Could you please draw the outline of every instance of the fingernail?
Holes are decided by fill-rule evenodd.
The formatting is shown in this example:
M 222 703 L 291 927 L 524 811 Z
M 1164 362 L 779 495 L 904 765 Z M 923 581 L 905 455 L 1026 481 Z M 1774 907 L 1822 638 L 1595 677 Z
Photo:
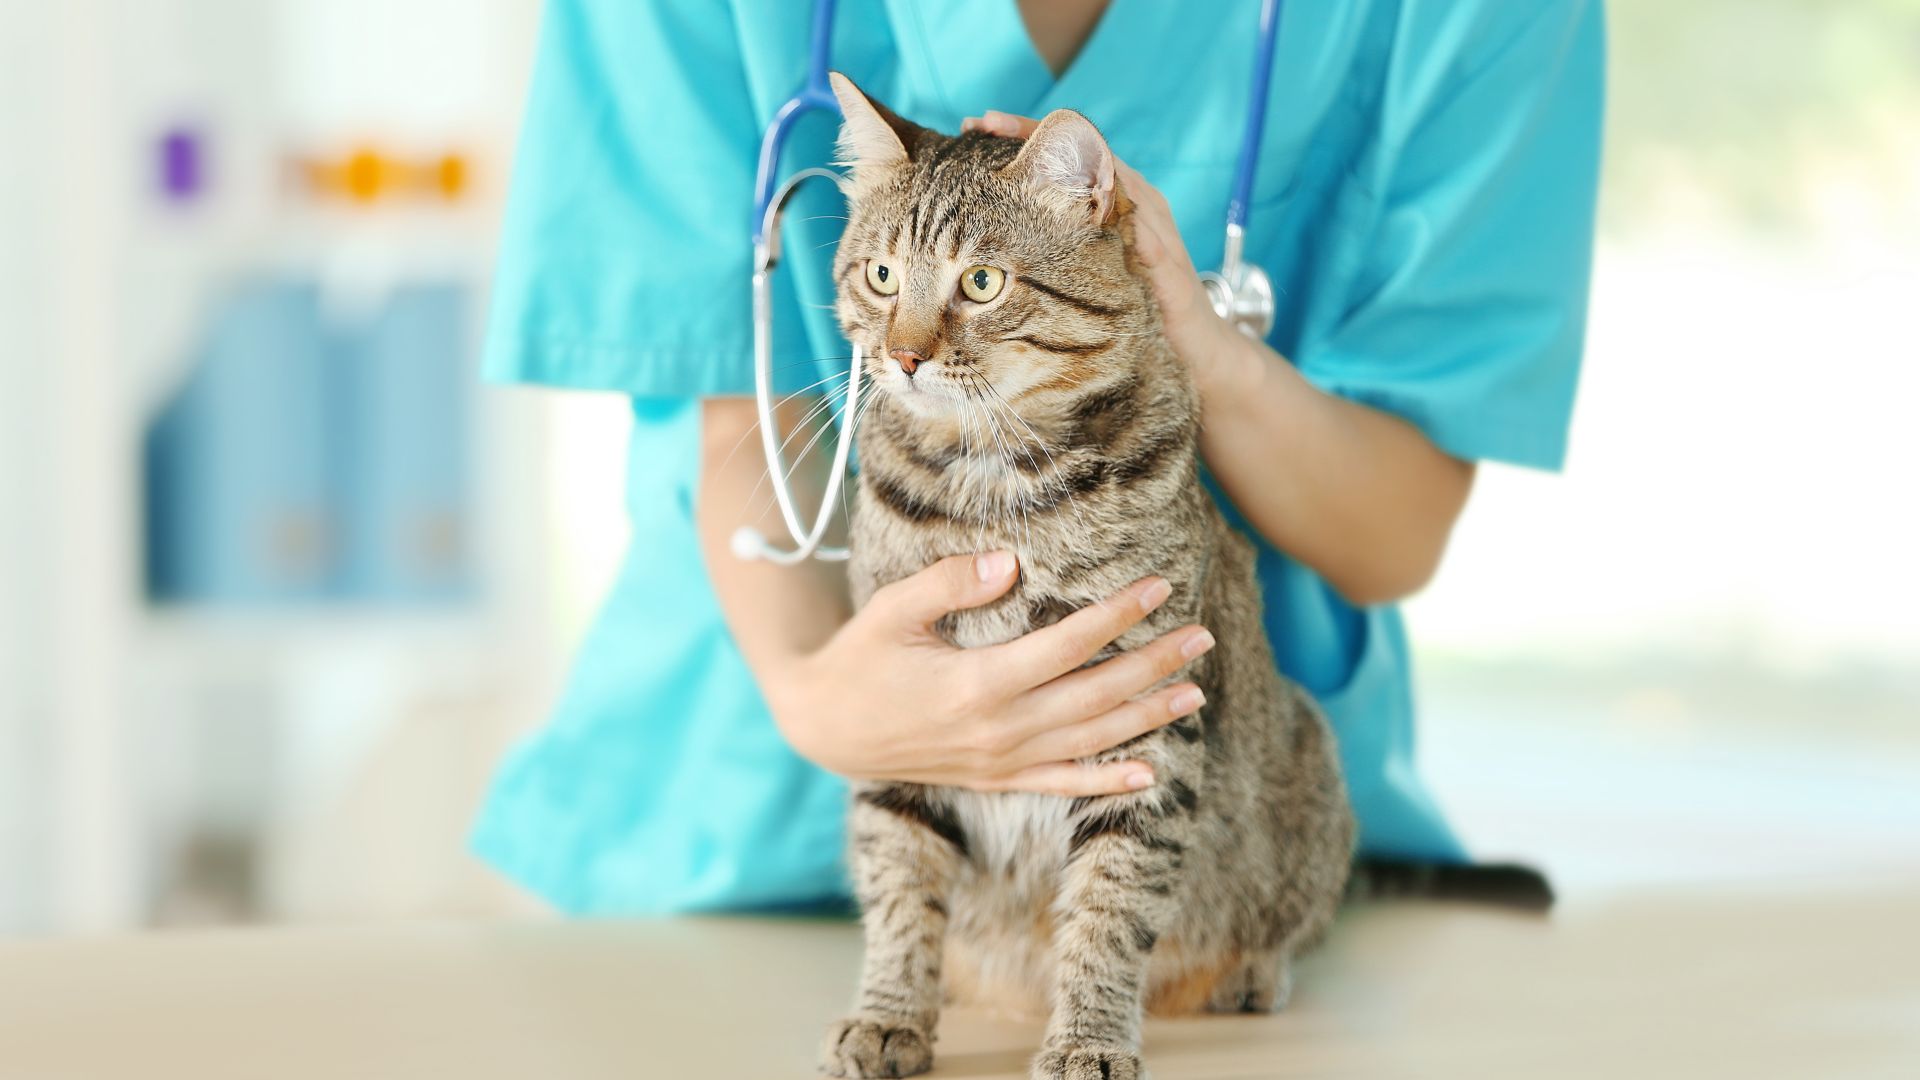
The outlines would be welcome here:
M 1191 687 L 1173 696 L 1170 704 L 1171 710 L 1175 716 L 1184 716 L 1196 711 L 1205 704 L 1205 695 L 1198 687 Z
M 976 575 L 982 583 L 994 583 L 1004 578 L 1013 570 L 1015 560 L 1013 554 L 1008 552 L 994 552 L 977 556 L 975 560 Z
M 979 120 L 973 117 L 969 117 L 964 119 L 960 129 L 963 133 L 974 130 L 980 126 Z
M 1215 645 L 1215 638 L 1210 632 L 1201 628 L 1199 631 L 1191 635 L 1182 646 L 1182 655 L 1189 660 L 1197 657 Z
M 1136 771 L 1128 775 L 1124 781 L 1128 789 L 1137 790 L 1145 788 L 1153 784 L 1155 776 L 1149 771 Z
M 1150 612 L 1154 610 L 1170 596 L 1172 588 L 1169 582 L 1162 578 L 1156 577 L 1149 582 L 1139 594 L 1139 602 L 1143 611 Z

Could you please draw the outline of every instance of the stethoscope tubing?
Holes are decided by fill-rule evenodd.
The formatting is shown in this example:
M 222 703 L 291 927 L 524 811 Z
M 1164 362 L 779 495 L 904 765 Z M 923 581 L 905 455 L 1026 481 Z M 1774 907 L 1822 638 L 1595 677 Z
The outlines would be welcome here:
M 764 210 L 752 279 L 753 355 L 757 424 L 770 481 L 783 522 L 797 547 L 789 551 L 777 548 L 755 529 L 746 526 L 736 531 L 732 543 L 736 554 L 743 558 L 764 558 L 781 565 L 793 565 L 812 557 L 835 562 L 849 557 L 846 549 L 820 545 L 846 477 L 852 442 L 852 426 L 858 411 L 864 361 L 863 349 L 855 342 L 849 366 L 846 398 L 839 411 L 835 457 L 820 507 L 810 525 L 803 523 L 795 503 L 774 414 L 772 363 L 773 314 L 772 277 L 780 257 L 778 220 L 794 190 L 808 179 L 840 180 L 834 171 L 816 166 L 796 173 L 779 186 Z
M 1226 216 L 1227 226 L 1245 231 L 1264 133 L 1281 10 L 1281 0 L 1262 0 L 1249 98 L 1249 106 Z
M 824 168 L 804 169 L 780 183 L 777 178 L 780 159 L 791 131 L 807 113 L 818 110 L 840 111 L 828 80 L 831 63 L 831 33 L 838 0 L 816 0 L 813 14 L 807 74 L 801 90 L 778 110 L 762 139 L 757 163 L 751 227 L 755 259 L 752 283 L 756 412 L 763 453 L 779 511 L 795 547 L 782 550 L 752 526 L 742 526 L 731 538 L 736 557 L 765 559 L 779 565 L 796 565 L 811 557 L 834 562 L 848 558 L 848 550 L 820 544 L 846 476 L 863 372 L 863 350 L 856 344 L 852 349 L 846 398 L 839 411 L 835 457 L 822 503 L 811 525 L 803 523 L 796 508 L 774 414 L 772 367 L 772 276 L 780 258 L 779 224 L 784 205 L 798 184 L 816 176 L 840 182 L 839 174 Z

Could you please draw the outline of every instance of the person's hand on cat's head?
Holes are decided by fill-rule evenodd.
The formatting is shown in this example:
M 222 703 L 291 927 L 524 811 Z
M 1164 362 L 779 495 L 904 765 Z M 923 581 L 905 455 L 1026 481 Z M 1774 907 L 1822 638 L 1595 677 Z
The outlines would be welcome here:
M 1232 359 L 1244 354 L 1237 346 L 1245 340 L 1213 310 L 1163 194 L 1115 155 L 1116 172 L 1134 205 L 1135 251 L 1140 263 L 1148 269 L 1168 339 L 1192 370 L 1203 395 Z M 962 123 L 962 132 L 975 130 L 1006 137 L 1027 138 L 1039 124 L 1032 118 L 990 110 L 980 117 L 969 117 Z

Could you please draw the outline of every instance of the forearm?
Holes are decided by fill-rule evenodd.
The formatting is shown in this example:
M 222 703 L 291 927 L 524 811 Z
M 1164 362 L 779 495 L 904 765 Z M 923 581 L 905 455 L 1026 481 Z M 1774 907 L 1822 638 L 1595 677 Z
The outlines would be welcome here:
M 1203 400 L 1202 452 L 1215 479 L 1252 526 L 1278 548 L 1319 573 L 1350 602 L 1363 605 L 1397 600 L 1422 588 L 1435 572 L 1452 528 L 1470 493 L 1475 467 L 1439 451 L 1415 426 L 1397 417 L 1319 390 L 1273 350 L 1229 330 L 1218 337 L 1207 363 L 1195 363 Z
M 746 661 L 763 687 L 771 686 L 794 662 L 820 648 L 851 614 L 843 563 L 811 560 L 788 568 L 763 560 L 743 560 L 731 553 L 731 537 L 741 525 L 752 525 L 771 537 L 786 535 L 772 497 L 751 398 L 713 398 L 704 402 L 700 481 L 695 512 L 700 544 L 720 609 Z M 813 506 L 824 486 L 823 456 L 816 451 L 803 460 L 791 479 L 802 506 Z M 781 411 L 782 430 L 790 430 L 805 408 L 798 405 Z M 801 436 L 788 451 L 790 459 L 808 436 Z

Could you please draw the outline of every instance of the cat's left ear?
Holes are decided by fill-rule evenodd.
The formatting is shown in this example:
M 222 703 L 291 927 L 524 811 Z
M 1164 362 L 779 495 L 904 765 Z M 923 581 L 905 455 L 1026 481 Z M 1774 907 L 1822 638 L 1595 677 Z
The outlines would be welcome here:
M 1063 208 L 1085 212 L 1094 224 L 1107 225 L 1115 214 L 1117 200 L 1114 156 L 1104 138 L 1085 116 L 1073 110 L 1059 108 L 1042 119 L 1006 171 L 1010 173 L 1024 172 L 1043 194 L 1062 201 Z
M 902 118 L 881 104 L 871 99 L 842 73 L 829 72 L 830 86 L 841 107 L 843 122 L 838 142 L 840 163 L 852 169 L 856 184 L 864 176 L 871 176 L 882 170 L 909 161 L 913 149 L 924 129 Z

